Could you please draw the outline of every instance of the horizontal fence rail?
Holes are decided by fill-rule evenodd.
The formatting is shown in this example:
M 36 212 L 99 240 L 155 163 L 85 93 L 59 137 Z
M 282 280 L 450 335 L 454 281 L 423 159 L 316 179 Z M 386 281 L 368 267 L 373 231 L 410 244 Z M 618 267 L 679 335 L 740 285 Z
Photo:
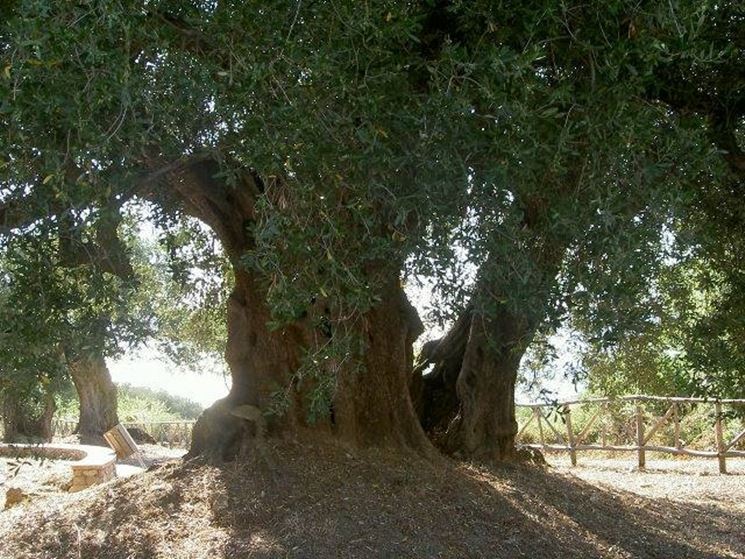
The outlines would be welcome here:
M 519 427 L 517 441 L 520 446 L 548 451 L 569 452 L 571 465 L 577 465 L 577 451 L 619 451 L 636 452 L 640 470 L 646 467 L 646 452 L 654 452 L 717 459 L 720 473 L 727 473 L 726 459 L 730 457 L 745 457 L 745 399 L 716 399 L 635 395 L 615 398 L 594 398 L 555 403 L 518 404 Z M 706 424 L 710 438 L 704 444 L 704 448 L 682 439 L 681 435 L 683 423 L 697 410 L 699 421 Z M 707 408 L 705 414 L 701 414 L 700 406 Z M 706 439 L 706 429 L 700 437 Z
M 128 429 L 137 428 L 143 431 L 152 437 L 158 444 L 172 448 L 187 448 L 191 445 L 192 430 L 196 420 L 180 420 L 178 421 L 144 422 L 121 422 Z M 68 419 L 57 419 L 53 421 L 53 432 L 55 437 L 63 437 L 72 435 L 77 427 L 77 421 Z

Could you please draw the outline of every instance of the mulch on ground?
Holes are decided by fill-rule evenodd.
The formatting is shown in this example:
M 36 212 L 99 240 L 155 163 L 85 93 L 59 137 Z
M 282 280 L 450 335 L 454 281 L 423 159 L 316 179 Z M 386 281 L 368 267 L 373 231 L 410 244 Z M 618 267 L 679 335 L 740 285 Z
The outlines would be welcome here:
M 182 558 L 291 557 L 306 558 L 356 557 L 611 558 L 745 558 L 745 512 L 741 506 L 744 494 L 727 495 L 742 485 L 743 476 L 726 476 L 736 484 L 726 487 L 720 500 L 655 496 L 604 482 L 590 482 L 561 468 L 524 465 L 482 468 L 446 460 L 431 463 L 416 456 L 403 457 L 379 450 L 353 451 L 335 443 L 320 441 L 302 444 L 291 441 L 271 444 L 242 461 L 218 465 L 176 462 L 155 466 L 146 473 L 73 494 L 44 498 L 0 512 L 0 558 Z M 623 472 L 612 472 L 607 478 L 622 479 Z
M 0 511 L 5 503 L 5 492 L 9 488 L 19 489 L 30 498 L 36 498 L 65 492 L 70 488 L 72 477 L 69 461 L 46 459 L 28 457 L 20 458 L 0 457 Z

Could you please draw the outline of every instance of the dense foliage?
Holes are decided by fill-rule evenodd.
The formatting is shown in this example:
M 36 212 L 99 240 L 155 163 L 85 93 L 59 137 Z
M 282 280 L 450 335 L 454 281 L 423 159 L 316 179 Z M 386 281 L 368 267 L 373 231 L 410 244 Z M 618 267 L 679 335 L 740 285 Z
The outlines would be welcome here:
M 426 3 L 390 2 L 362 9 L 355 3 L 312 2 L 305 6 L 272 2 L 232 3 L 115 2 L 68 5 L 10 1 L 4 26 L 3 153 L 7 190 L 33 185 L 33 201 L 46 210 L 53 198 L 70 207 L 128 190 L 133 174 L 150 162 L 208 150 L 258 168 L 266 184 L 280 176 L 287 187 L 264 198 L 256 235 L 260 245 L 251 262 L 272 275 L 272 298 L 281 316 L 296 316 L 293 303 L 321 290 L 352 306 L 369 305 L 370 293 L 359 270 L 376 259 L 409 257 L 414 271 L 440 275 L 444 291 L 460 287 L 459 279 L 444 280 L 457 259 L 478 263 L 494 253 L 494 274 L 523 306 L 534 288 L 535 264 L 513 245 L 529 248 L 537 241 L 523 233 L 527 213 L 548 213 L 544 228 L 559 249 L 574 245 L 567 271 L 603 272 L 596 259 L 622 251 L 643 270 L 647 254 L 625 249 L 657 234 L 667 214 L 654 208 L 677 200 L 712 152 L 703 122 L 694 116 L 682 117 L 653 101 L 661 70 L 675 63 L 716 68 L 738 61 L 736 46 L 713 50 L 706 25 L 727 7 L 693 3 L 673 9 L 623 3 L 575 6 L 550 3 L 517 9 L 488 2 L 457 3 L 436 9 Z M 443 36 L 428 36 L 443 25 Z M 324 266 L 298 266 L 310 260 Z
M 655 283 L 652 319 L 641 328 L 629 332 L 616 344 L 603 344 L 594 339 L 584 357 L 590 389 L 598 393 L 611 395 L 636 393 L 707 396 L 734 398 L 745 398 L 745 350 L 742 314 L 745 309 L 743 298 L 744 286 L 732 281 L 741 278 L 743 270 L 738 267 L 728 270 L 712 269 L 712 264 L 695 260 L 687 262 L 677 262 L 669 266 Z

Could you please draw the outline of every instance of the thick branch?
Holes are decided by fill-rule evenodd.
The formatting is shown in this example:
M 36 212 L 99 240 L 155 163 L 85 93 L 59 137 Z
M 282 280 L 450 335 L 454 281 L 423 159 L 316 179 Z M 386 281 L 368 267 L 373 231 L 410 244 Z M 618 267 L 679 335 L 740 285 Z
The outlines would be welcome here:
M 260 183 L 252 173 L 244 169 L 239 169 L 236 173 L 236 182 L 234 186 L 219 176 L 221 169 L 220 165 L 215 159 L 195 161 L 179 168 L 169 174 L 166 181 L 182 202 L 187 213 L 201 220 L 213 229 L 221 240 L 227 253 L 231 259 L 240 258 L 245 250 L 253 245 L 248 229 L 255 216 L 255 201 L 261 190 Z
M 95 229 L 95 242 L 81 239 L 77 231 L 69 229 L 65 232 L 60 234 L 60 253 L 64 265 L 69 268 L 91 265 L 117 276 L 124 280 L 131 280 L 134 276 L 134 272 L 126 246 L 119 237 L 117 231 L 118 224 L 122 221 L 118 214 L 114 220 L 102 219 L 97 222 Z

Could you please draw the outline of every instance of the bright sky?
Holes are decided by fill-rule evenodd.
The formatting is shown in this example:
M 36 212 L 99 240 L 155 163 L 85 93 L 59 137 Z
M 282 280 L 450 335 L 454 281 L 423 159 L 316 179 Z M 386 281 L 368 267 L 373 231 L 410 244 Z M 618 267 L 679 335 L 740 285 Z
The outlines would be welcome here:
M 205 363 L 204 372 L 195 372 L 188 369 L 177 369 L 167 362 L 155 351 L 148 349 L 135 353 L 108 363 L 112 377 L 115 383 L 127 383 L 132 385 L 164 390 L 172 394 L 188 398 L 201 404 L 206 407 L 212 404 L 216 400 L 227 395 L 229 388 L 229 378 L 223 376 L 219 368 L 213 364 Z
M 557 358 L 551 365 L 551 371 L 543 371 L 537 387 L 518 386 L 516 392 L 516 399 L 518 403 L 530 403 L 548 399 L 553 400 L 564 401 L 576 399 L 585 389 L 584 383 L 575 384 L 570 378 L 566 378 L 565 374 L 575 365 L 580 354 L 581 348 L 572 338 L 572 334 L 568 328 L 561 328 L 558 332 L 549 338 L 549 342 L 556 348 Z M 539 393 L 540 388 L 547 392 L 542 398 Z

